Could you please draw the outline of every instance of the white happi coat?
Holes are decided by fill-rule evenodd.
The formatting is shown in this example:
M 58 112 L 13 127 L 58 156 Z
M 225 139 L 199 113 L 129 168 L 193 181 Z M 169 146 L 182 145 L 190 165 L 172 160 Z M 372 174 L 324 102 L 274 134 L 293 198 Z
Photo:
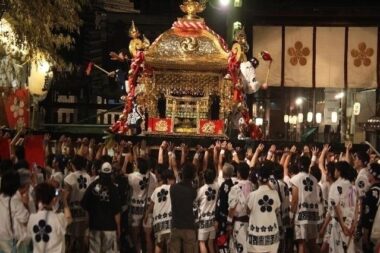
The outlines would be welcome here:
M 33 253 L 42 253 L 46 252 L 53 253 L 65 253 L 65 238 L 67 223 L 67 221 L 63 213 L 56 213 L 53 211 L 41 210 L 36 213 L 31 215 L 28 224 L 28 233 L 32 236 L 33 244 Z
M 284 239 L 285 233 L 287 229 L 291 227 L 290 220 L 290 207 L 289 194 L 290 194 L 288 185 L 282 180 L 276 180 L 275 178 L 271 177 L 270 182 L 269 180 L 270 185 L 278 194 L 280 198 L 281 205 L 280 206 L 279 212 L 277 212 L 277 220 L 279 228 L 280 239 Z
M 235 208 L 235 217 L 242 217 L 248 215 L 247 210 L 247 203 L 249 194 L 254 190 L 254 185 L 248 180 L 240 180 L 237 184 L 232 187 L 229 193 L 228 200 L 229 209 Z M 238 253 L 247 253 L 247 237 L 248 223 L 240 222 L 235 220 L 233 227 L 233 232 L 232 243 L 231 247 L 233 252 Z
M 195 200 L 198 206 L 198 210 L 199 232 L 203 233 L 204 232 L 209 232 L 214 230 L 215 211 L 218 192 L 219 188 L 217 182 L 212 184 L 206 184 L 199 188 L 197 195 L 196 200 Z
M 335 207 L 339 206 L 342 214 L 345 225 L 350 228 L 355 218 L 355 211 L 357 204 L 357 192 L 355 188 L 349 181 L 342 178 L 339 178 L 331 185 L 329 195 L 329 209 L 330 213 L 333 218 L 332 223 L 332 229 L 329 242 L 330 252 L 345 253 L 344 247 L 347 247 L 347 253 L 355 252 L 353 237 L 351 240 L 346 236 L 345 236 L 337 219 L 338 216 L 335 211 Z M 351 244 L 347 245 L 349 241 Z
M 260 85 L 258 81 L 256 79 L 256 75 L 255 68 L 253 67 L 251 62 L 247 61 L 245 62 L 240 63 L 240 76 L 241 82 L 243 86 L 244 92 L 247 94 L 252 94 L 256 92 L 260 89 Z
M 156 188 L 151 196 L 151 200 L 154 204 L 153 213 L 153 226 L 155 237 L 159 235 L 170 233 L 172 216 L 171 204 L 170 193 L 170 185 L 165 184 Z
M 277 191 L 272 189 L 267 185 L 261 185 L 257 190 L 249 194 L 248 202 L 247 205 L 250 211 L 248 234 L 248 252 L 277 252 L 279 244 L 279 229 L 276 212 L 280 207 L 281 202 Z
M 132 226 L 138 226 L 141 221 L 143 217 L 147 199 L 148 195 L 153 193 L 153 189 L 156 187 L 157 181 L 155 177 L 152 173 L 148 172 L 146 174 L 142 174 L 139 172 L 134 172 L 128 175 L 128 182 L 132 190 L 132 195 L 130 201 L 130 205 L 129 214 L 132 220 Z
M 69 228 L 67 232 L 69 235 L 76 236 L 84 236 L 88 227 L 88 216 L 86 211 L 82 208 L 80 203 L 84 195 L 86 190 L 91 183 L 91 178 L 87 172 L 83 171 L 76 171 L 67 175 L 63 182 L 71 187 L 71 191 L 69 203 L 71 213 L 73 221 Z
M 371 185 L 369 182 L 369 173 L 367 168 L 364 168 L 360 170 L 355 181 L 356 190 L 358 191 L 359 197 L 363 198 Z
M 295 225 L 313 224 L 317 224 L 319 221 L 319 206 L 318 202 L 319 197 L 319 193 L 317 185 L 318 183 L 315 177 L 304 172 L 301 172 L 296 175 L 292 177 L 290 181 L 292 185 L 296 186 L 298 189 L 298 206 L 294 221 Z

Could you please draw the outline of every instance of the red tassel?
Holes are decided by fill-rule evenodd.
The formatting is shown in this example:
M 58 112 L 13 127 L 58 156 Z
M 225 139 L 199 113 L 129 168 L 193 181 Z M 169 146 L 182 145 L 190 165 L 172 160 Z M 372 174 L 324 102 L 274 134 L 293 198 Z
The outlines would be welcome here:
M 94 65 L 94 63 L 93 62 L 89 62 L 86 68 L 85 73 L 88 77 L 91 73 Z
M 273 60 L 269 52 L 267 51 L 261 51 L 261 53 L 260 53 L 263 60 L 266 61 L 273 61 Z

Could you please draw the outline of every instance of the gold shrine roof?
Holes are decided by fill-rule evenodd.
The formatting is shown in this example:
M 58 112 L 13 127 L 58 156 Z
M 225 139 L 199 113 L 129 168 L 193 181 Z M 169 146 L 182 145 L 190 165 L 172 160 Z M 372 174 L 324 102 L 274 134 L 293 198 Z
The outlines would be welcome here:
M 145 53 L 145 61 L 147 65 L 157 69 L 171 69 L 209 71 L 218 71 L 225 70 L 227 66 L 228 53 L 226 44 L 223 39 L 208 27 L 206 25 L 202 19 L 191 20 L 185 19 L 179 19 L 173 24 L 172 28 L 160 35 Z

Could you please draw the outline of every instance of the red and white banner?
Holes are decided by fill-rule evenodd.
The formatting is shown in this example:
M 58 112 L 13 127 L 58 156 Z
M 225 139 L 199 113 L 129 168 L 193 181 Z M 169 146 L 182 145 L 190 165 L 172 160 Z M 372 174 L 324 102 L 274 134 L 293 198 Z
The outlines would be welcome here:
M 30 108 L 29 97 L 29 93 L 27 89 L 19 89 L 9 95 L 5 100 L 5 110 L 9 127 L 10 128 L 16 128 L 18 129 L 24 127 L 29 127 L 29 114 Z

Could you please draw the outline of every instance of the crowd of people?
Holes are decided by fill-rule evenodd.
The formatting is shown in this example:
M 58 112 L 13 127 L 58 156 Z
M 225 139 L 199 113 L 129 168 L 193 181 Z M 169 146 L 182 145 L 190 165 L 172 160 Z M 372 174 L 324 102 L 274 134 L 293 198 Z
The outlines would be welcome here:
M 53 252 L 112 252 L 183 253 L 198 252 L 202 253 L 311 252 L 379 252 L 379 235 L 371 231 L 380 225 L 376 215 L 380 200 L 380 170 L 379 157 L 371 152 L 352 152 L 352 144 L 347 144 L 345 153 L 335 154 L 327 144 L 320 148 L 305 146 L 280 149 L 273 145 L 266 147 L 262 144 L 252 147 L 235 147 L 227 141 L 217 141 L 208 147 L 195 146 L 191 148 L 184 144 L 177 146 L 164 140 L 159 147 L 148 146 L 144 141 L 134 144 L 123 140 L 118 143 L 96 144 L 95 140 L 85 138 L 74 141 L 64 135 L 53 144 L 47 134 L 45 140 L 45 150 L 46 164 L 44 168 L 28 164 L 25 160 L 22 140 L 12 141 L 11 158 L 2 160 L 0 164 L 0 249 L 1 253 L 26 252 L 42 253 Z

